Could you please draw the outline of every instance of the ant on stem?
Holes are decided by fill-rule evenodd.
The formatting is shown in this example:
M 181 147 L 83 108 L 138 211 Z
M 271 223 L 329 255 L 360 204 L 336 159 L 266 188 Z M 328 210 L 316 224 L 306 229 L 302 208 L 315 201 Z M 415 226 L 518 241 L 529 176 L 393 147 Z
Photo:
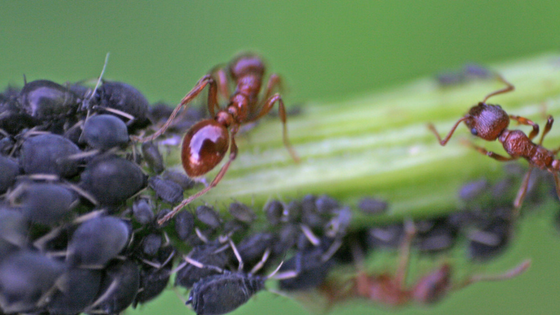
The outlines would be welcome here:
M 172 218 L 184 207 L 216 186 L 224 176 L 233 160 L 237 157 L 238 150 L 235 140 L 236 135 L 242 125 L 255 121 L 269 113 L 274 104 L 278 103 L 278 110 L 283 129 L 283 141 L 294 161 L 299 162 L 299 158 L 288 140 L 286 121 L 286 111 L 282 98 L 279 93 L 271 94 L 276 87 L 281 88 L 281 78 L 276 74 L 271 74 L 263 98 L 259 99 L 265 68 L 264 64 L 260 57 L 253 54 L 245 53 L 234 59 L 228 66 L 229 80 L 225 69 L 220 67 L 215 68 L 208 74 L 202 77 L 191 91 L 187 93 L 162 127 L 153 134 L 144 138 L 133 137 L 133 141 L 142 142 L 151 141 L 164 133 L 171 124 L 181 109 L 196 97 L 209 84 L 207 107 L 212 118 L 203 120 L 193 125 L 183 138 L 181 154 L 182 165 L 189 177 L 200 177 L 207 173 L 219 164 L 229 150 L 229 158 L 209 185 L 200 191 L 184 200 L 169 213 L 157 222 L 162 224 Z M 225 108 L 220 108 L 218 102 L 218 92 L 230 102 Z M 230 78 L 236 86 L 236 91 L 230 96 L 228 88 Z
M 455 285 L 451 283 L 452 268 L 450 264 L 446 263 L 419 279 L 416 284 L 411 287 L 406 286 L 410 251 L 416 230 L 412 221 L 405 221 L 405 234 L 399 248 L 399 255 L 397 269 L 394 275 L 386 273 L 378 274 L 368 274 L 363 267 L 363 254 L 358 245 L 354 244 L 352 251 L 358 266 L 358 273 L 351 279 L 342 283 L 332 280 L 322 285 L 319 289 L 326 297 L 330 306 L 337 302 L 352 298 L 363 298 L 390 307 L 399 307 L 413 302 L 423 305 L 433 304 L 439 301 L 450 292 L 461 289 L 471 284 L 481 281 L 499 281 L 512 278 L 524 272 L 530 266 L 531 261 L 527 260 L 515 267 L 503 273 L 494 275 L 473 275 Z
M 529 168 L 524 178 L 513 205 L 514 207 L 513 216 L 517 218 L 527 190 L 532 169 L 536 167 L 549 172 L 553 175 L 555 181 L 557 194 L 560 199 L 560 180 L 558 174 L 560 170 L 560 161 L 554 157 L 560 150 L 548 150 L 542 146 L 543 139 L 551 129 L 554 121 L 553 117 L 549 116 L 545 127 L 537 144 L 531 141 L 539 134 L 539 125 L 526 118 L 507 114 L 499 105 L 487 104 L 486 101 L 493 96 L 513 91 L 515 87 L 498 74 L 498 79 L 508 86 L 489 94 L 480 102 L 471 108 L 468 113 L 458 120 L 452 128 L 447 136 L 442 140 L 434 125 L 430 123 L 428 127 L 435 135 L 442 146 L 445 146 L 460 123 L 464 122 L 470 130 L 473 135 L 488 141 L 498 140 L 502 144 L 504 149 L 509 156 L 503 156 L 470 143 L 468 144 L 479 152 L 501 162 L 509 161 L 524 158 L 529 162 Z M 519 124 L 531 126 L 532 129 L 528 136 L 520 130 L 507 130 L 510 120 L 516 120 Z

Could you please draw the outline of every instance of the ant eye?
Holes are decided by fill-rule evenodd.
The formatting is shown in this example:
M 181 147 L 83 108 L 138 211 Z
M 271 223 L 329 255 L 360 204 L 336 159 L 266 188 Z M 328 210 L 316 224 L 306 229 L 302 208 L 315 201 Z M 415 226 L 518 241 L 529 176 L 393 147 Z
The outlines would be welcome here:
M 478 132 L 477 132 L 476 128 L 472 128 L 471 130 L 471 134 L 475 136 L 477 136 Z

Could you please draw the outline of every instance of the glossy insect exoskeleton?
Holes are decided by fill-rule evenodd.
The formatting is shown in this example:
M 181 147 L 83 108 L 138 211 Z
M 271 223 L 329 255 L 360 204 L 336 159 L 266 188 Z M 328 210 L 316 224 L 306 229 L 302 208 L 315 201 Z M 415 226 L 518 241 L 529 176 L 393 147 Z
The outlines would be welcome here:
M 160 220 L 160 224 L 170 219 L 185 206 L 217 185 L 226 173 L 231 163 L 237 156 L 237 146 L 234 138 L 242 125 L 253 122 L 267 114 L 277 102 L 283 127 L 283 142 L 295 161 L 299 160 L 288 140 L 286 126 L 286 114 L 282 98 L 279 93 L 271 94 L 280 84 L 280 77 L 272 73 L 262 98 L 259 97 L 262 85 L 265 67 L 260 57 L 253 54 L 243 54 L 231 62 L 228 68 L 229 80 L 225 69 L 219 68 L 202 77 L 197 84 L 183 99 L 163 126 L 151 136 L 135 139 L 142 142 L 151 141 L 166 131 L 182 108 L 194 99 L 209 84 L 208 105 L 211 118 L 198 122 L 188 131 L 183 140 L 181 157 L 183 166 L 188 176 L 193 178 L 203 176 L 218 165 L 226 155 L 227 151 L 230 151 L 228 160 L 210 184 L 202 190 L 186 199 L 167 216 Z M 218 92 L 229 101 L 227 107 L 220 109 L 218 102 Z M 228 88 L 230 78 L 236 86 L 235 92 L 230 96 Z
M 442 146 L 446 144 L 460 123 L 464 122 L 473 135 L 488 141 L 493 141 L 497 140 L 502 144 L 504 149 L 509 156 L 503 156 L 473 144 L 470 145 L 479 152 L 499 161 L 508 161 L 523 158 L 529 162 L 529 169 L 525 176 L 521 187 L 514 202 L 514 217 L 518 214 L 526 194 L 532 169 L 536 167 L 549 172 L 553 175 L 556 185 L 557 194 L 560 199 L 560 179 L 558 175 L 560 171 L 560 160 L 556 159 L 555 155 L 560 149 L 548 150 L 542 146 L 543 139 L 552 127 L 554 120 L 549 116 L 545 127 L 537 144 L 531 141 L 539 134 L 539 125 L 526 118 L 507 114 L 500 105 L 487 104 L 486 101 L 493 96 L 509 92 L 514 90 L 514 86 L 501 77 L 498 78 L 508 87 L 488 94 L 481 102 L 471 108 L 468 113 L 457 121 L 445 138 L 441 139 L 440 135 L 432 124 L 428 125 L 429 129 L 434 133 Z M 522 131 L 508 129 L 510 119 L 516 121 L 520 124 L 532 126 L 532 130 L 528 136 Z
M 165 170 L 163 158 L 157 146 L 152 142 L 146 142 L 141 145 L 142 154 L 144 159 L 147 163 L 150 168 L 157 174 L 159 174 Z
M 22 130 L 33 126 L 39 122 L 29 115 L 20 107 L 17 99 L 19 95 L 19 91 L 9 87 L 4 93 L 0 93 L 0 114 L 0 129 L 11 135 L 17 135 Z

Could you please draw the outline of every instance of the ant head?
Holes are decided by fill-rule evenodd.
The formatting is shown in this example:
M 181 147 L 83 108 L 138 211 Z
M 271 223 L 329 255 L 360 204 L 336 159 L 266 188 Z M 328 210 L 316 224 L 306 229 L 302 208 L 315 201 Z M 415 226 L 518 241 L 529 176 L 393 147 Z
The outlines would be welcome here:
M 229 68 L 230 73 L 233 79 L 237 80 L 238 78 L 248 74 L 257 74 L 261 76 L 265 74 L 264 73 L 265 65 L 260 57 L 253 53 L 243 53 L 236 58 L 230 63 Z
M 490 141 L 496 140 L 499 136 L 509 125 L 509 115 L 498 105 L 492 105 L 481 102 L 477 105 L 472 107 L 466 116 L 465 123 L 469 128 L 472 134 L 485 140 Z
M 184 137 L 182 147 L 182 155 L 181 159 L 185 170 L 189 177 L 198 177 L 204 175 L 215 167 L 224 157 L 229 147 L 229 136 L 227 128 L 213 119 L 207 119 L 199 122 L 192 127 Z
M 451 268 L 448 264 L 444 264 L 438 269 L 420 279 L 419 281 L 412 291 L 412 295 L 414 300 L 422 304 L 431 304 L 436 302 L 443 298 L 450 288 Z

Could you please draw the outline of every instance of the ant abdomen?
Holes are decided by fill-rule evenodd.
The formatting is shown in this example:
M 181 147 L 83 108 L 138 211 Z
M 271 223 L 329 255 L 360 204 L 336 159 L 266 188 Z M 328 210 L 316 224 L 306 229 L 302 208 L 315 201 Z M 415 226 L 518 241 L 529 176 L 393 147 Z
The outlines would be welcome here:
M 189 177 L 198 177 L 204 175 L 215 167 L 224 158 L 229 146 L 229 141 L 228 132 L 225 127 L 214 120 L 202 120 L 194 125 L 185 136 L 183 140 L 181 157 L 183 166 L 186 172 Z

